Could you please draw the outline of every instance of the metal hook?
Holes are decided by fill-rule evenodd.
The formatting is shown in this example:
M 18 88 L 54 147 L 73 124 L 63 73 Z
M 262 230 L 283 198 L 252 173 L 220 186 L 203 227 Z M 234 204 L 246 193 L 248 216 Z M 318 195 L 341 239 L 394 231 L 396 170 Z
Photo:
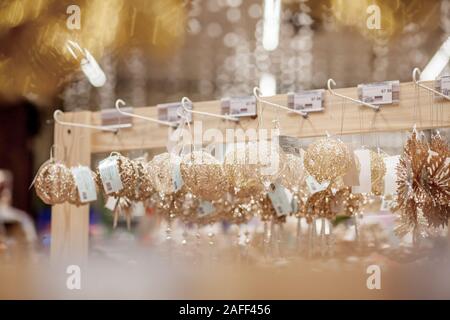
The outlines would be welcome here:
M 238 118 L 226 115 L 222 115 L 205 112 L 199 111 L 194 110 L 187 108 L 186 104 L 188 103 L 192 104 L 192 102 L 189 98 L 185 97 L 183 97 L 181 101 L 181 105 L 183 109 L 186 113 L 197 114 L 206 116 L 211 117 L 219 118 L 232 121 L 238 122 L 239 120 Z
M 94 129 L 104 131 L 108 131 L 112 132 L 117 133 L 120 128 L 126 128 L 131 127 L 131 124 L 123 124 L 110 126 L 94 125 L 78 123 L 68 122 L 62 121 L 58 119 L 58 115 L 63 115 L 64 113 L 60 110 L 55 110 L 54 115 L 53 113 L 53 118 L 55 122 L 61 125 L 66 126 L 85 128 Z
M 120 113 L 127 116 L 144 120 L 172 127 L 176 127 L 176 123 L 169 122 L 155 119 L 132 113 L 127 112 L 120 109 L 120 105 L 126 106 L 124 105 L 126 105 L 125 101 L 121 99 L 117 99 L 115 105 L 116 110 Z
M 450 97 L 432 88 L 426 86 L 421 83 L 424 81 L 420 80 L 417 80 L 417 77 L 420 77 L 421 73 L 421 70 L 417 67 L 413 69 L 412 76 L 414 83 L 418 86 L 422 88 L 438 95 L 450 101 Z
M 306 112 L 293 109 L 274 103 L 261 98 L 261 90 L 258 88 L 260 87 L 254 87 L 253 92 L 253 93 L 257 100 L 264 103 L 274 107 L 288 111 L 294 113 L 301 115 L 302 117 L 306 119 L 308 117 L 308 113 L 306 113 Z
M 369 107 L 377 111 L 381 110 L 380 109 L 380 107 L 376 105 L 370 104 L 363 101 L 358 100 L 347 96 L 345 96 L 334 91 L 331 87 L 331 85 L 335 86 L 337 84 L 336 83 L 331 77 L 327 82 L 327 86 L 328 90 L 331 94 L 342 98 L 353 102 L 357 104 L 361 104 L 365 106 Z

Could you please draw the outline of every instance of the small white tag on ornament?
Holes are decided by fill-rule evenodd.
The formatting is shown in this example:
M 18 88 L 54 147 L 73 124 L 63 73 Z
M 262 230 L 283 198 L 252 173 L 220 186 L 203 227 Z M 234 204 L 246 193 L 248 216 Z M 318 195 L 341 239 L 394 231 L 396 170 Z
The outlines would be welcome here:
M 215 212 L 215 208 L 213 204 L 209 201 L 202 201 L 199 205 L 197 209 L 197 214 L 202 217 L 209 215 Z
M 361 149 L 353 151 L 358 158 L 360 166 L 359 179 L 359 186 L 353 186 L 352 191 L 355 193 L 369 193 L 371 190 L 371 165 L 370 150 L 364 149 Z
M 107 194 L 120 191 L 123 187 L 117 163 L 117 156 L 112 156 L 102 160 L 99 164 L 99 171 L 103 186 L 106 193 Z
M 180 167 L 181 159 L 178 157 L 176 157 L 174 161 L 172 159 L 172 180 L 174 192 L 176 192 L 180 190 L 184 183 L 183 179 L 182 178 Z
M 323 111 L 324 89 L 319 89 L 317 90 L 311 90 L 303 91 L 296 93 L 288 93 L 287 97 L 288 99 L 288 107 L 294 110 L 309 112 L 314 112 Z
M 221 113 L 231 115 L 237 117 L 256 116 L 256 99 L 254 95 L 249 96 L 231 97 L 221 99 Z
M 343 177 L 344 184 L 348 186 L 357 186 L 360 184 L 359 179 L 359 174 L 358 169 L 356 163 L 356 155 L 354 152 L 352 144 L 347 144 L 348 149 L 351 155 L 355 156 L 351 157 L 349 170 L 347 172 Z
M 285 188 L 279 184 L 277 183 L 272 183 L 270 186 L 269 190 L 268 195 L 277 214 L 277 216 L 283 216 L 288 214 L 292 212 L 292 209 L 291 202 L 288 197 L 288 195 Z
M 392 200 L 388 200 L 383 197 L 382 200 L 380 208 L 380 211 L 390 211 L 392 207 L 394 201 Z
M 357 87 L 359 99 L 364 102 L 379 105 L 397 103 L 399 100 L 399 92 L 400 88 L 399 81 L 397 80 L 395 81 L 388 81 L 366 84 L 361 84 Z
M 306 182 L 309 190 L 311 194 L 313 194 L 327 189 L 329 185 L 330 182 L 328 181 L 324 181 L 323 183 L 319 183 L 313 176 L 309 175 L 306 178 Z
M 105 208 L 106 208 L 111 211 L 114 211 L 116 207 L 119 200 L 120 199 L 115 197 L 109 196 L 105 204 Z
M 80 201 L 83 203 L 94 201 L 97 199 L 96 189 L 95 184 L 91 171 L 88 167 L 84 166 L 72 167 L 71 171 L 73 175 L 74 179 L 79 195 Z
M 400 159 L 399 155 L 396 156 L 386 157 L 383 159 L 385 163 L 386 169 L 386 173 L 384 179 L 384 195 L 391 195 L 396 194 L 397 186 L 396 181 L 397 175 L 396 168 L 398 164 Z

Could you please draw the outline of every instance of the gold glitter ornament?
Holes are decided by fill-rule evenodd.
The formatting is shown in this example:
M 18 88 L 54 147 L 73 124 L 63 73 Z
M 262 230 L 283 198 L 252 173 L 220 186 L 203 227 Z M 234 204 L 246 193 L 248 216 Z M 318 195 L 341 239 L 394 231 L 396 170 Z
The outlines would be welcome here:
M 239 143 L 233 146 L 233 149 L 225 155 L 224 168 L 226 177 L 231 193 L 239 198 L 246 198 L 259 193 L 263 192 L 263 177 L 262 173 L 263 167 L 263 163 L 266 159 L 263 155 L 261 160 L 258 151 L 258 143 L 251 142 L 249 143 Z
M 219 161 L 212 155 L 204 151 L 194 151 L 183 156 L 180 165 L 181 174 L 186 188 L 193 194 L 201 199 L 211 201 L 220 199 L 226 191 L 227 184 L 223 167 Z
M 61 204 L 67 200 L 71 184 L 71 171 L 63 164 L 52 159 L 42 165 L 37 174 L 33 183 L 38 197 L 45 203 L 50 205 Z
M 305 205 L 305 217 L 308 223 L 312 222 L 314 218 L 323 218 L 332 219 L 336 216 L 337 212 L 336 208 L 335 197 L 330 187 L 326 189 L 318 192 L 311 195 L 308 199 Z
M 304 187 L 305 181 L 305 175 L 303 163 L 303 159 L 300 157 L 293 154 L 287 153 L 288 154 L 282 153 L 280 157 L 281 161 L 282 161 L 281 170 L 277 173 L 276 178 L 279 183 L 286 188 L 292 190 L 298 190 Z
M 75 182 L 75 180 L 72 172 L 71 171 L 69 182 L 69 193 L 67 201 L 71 204 L 78 206 L 82 205 L 87 204 L 86 202 L 82 202 L 79 196 L 79 192 Z M 96 173 L 92 171 L 91 170 L 91 174 L 94 181 L 96 192 L 97 194 L 98 190 L 98 183 L 97 185 L 96 181 L 98 178 Z
M 176 166 L 178 166 L 182 159 L 178 155 L 171 153 L 163 153 L 158 155 L 157 155 L 150 161 L 148 169 L 150 176 L 150 180 L 155 190 L 161 193 L 166 194 L 170 194 L 175 192 L 174 177 L 174 170 Z
M 371 166 L 371 190 L 373 194 L 379 196 L 383 194 L 384 190 L 384 177 L 386 173 L 386 167 L 382 156 L 378 153 L 371 150 L 370 152 Z
M 119 198 L 117 197 L 124 197 L 133 198 L 135 193 L 135 188 L 136 182 L 138 178 L 137 171 L 132 161 L 128 158 L 118 153 L 114 153 L 110 155 L 116 157 L 116 163 L 122 185 L 122 189 L 116 192 L 108 193 L 108 196 Z M 95 173 L 101 178 L 101 176 L 98 167 Z
M 144 201 L 148 199 L 156 192 L 153 186 L 152 181 L 150 177 L 150 166 L 148 162 L 143 158 L 139 158 L 132 161 L 135 168 L 137 177 L 134 192 L 130 197 L 131 200 L 138 201 Z
M 348 171 L 350 167 L 352 155 L 346 145 L 342 141 L 328 137 L 319 140 L 309 145 L 305 154 L 304 161 L 304 165 L 307 171 L 320 183 L 327 181 L 332 181 L 339 177 L 344 176 Z

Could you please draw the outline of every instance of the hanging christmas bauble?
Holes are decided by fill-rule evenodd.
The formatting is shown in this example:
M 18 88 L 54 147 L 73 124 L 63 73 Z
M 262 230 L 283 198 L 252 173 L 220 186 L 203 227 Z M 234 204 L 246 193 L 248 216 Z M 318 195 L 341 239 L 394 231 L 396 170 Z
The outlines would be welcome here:
M 268 153 L 262 149 L 261 155 L 258 148 L 261 144 L 254 142 L 249 143 L 239 143 L 232 146 L 230 151 L 227 152 L 225 156 L 224 167 L 226 177 L 231 193 L 239 198 L 243 198 L 258 194 L 263 191 L 263 178 L 265 171 L 264 165 L 267 164 Z
M 309 174 L 310 174 L 320 183 L 327 181 L 332 181 L 337 178 L 345 175 L 349 170 L 351 162 L 351 155 L 346 145 L 340 140 L 329 138 L 323 138 L 309 145 L 304 158 L 304 165 Z
M 208 201 L 216 200 L 222 197 L 227 188 L 227 184 L 223 167 L 219 160 L 218 160 L 208 152 L 202 151 L 194 151 L 182 157 L 180 168 L 182 177 L 186 188 L 193 194 L 203 200 L 210 200 Z
M 281 169 L 276 176 L 278 182 L 286 188 L 294 191 L 302 189 L 304 187 L 305 179 L 305 174 L 304 170 L 303 159 L 299 156 L 293 154 L 287 153 L 280 153 L 280 158 L 282 162 Z
M 59 204 L 65 202 L 68 198 L 71 183 L 71 172 L 64 164 L 51 160 L 39 169 L 34 182 L 34 187 L 39 198 L 45 203 L 51 205 Z
M 72 172 L 70 172 L 69 187 L 69 192 L 67 201 L 71 204 L 78 206 L 85 204 L 86 204 L 86 202 L 82 202 L 79 195 L 80 194 L 77 185 L 76 185 L 74 176 Z M 91 174 L 95 184 L 95 189 L 97 194 L 98 190 L 98 186 L 96 182 L 97 178 L 97 174 L 95 172 L 91 171 L 90 172 Z
M 134 194 L 130 195 L 130 200 L 140 201 L 144 201 L 150 198 L 152 194 L 156 192 L 153 186 L 152 181 L 150 177 L 150 167 L 149 162 L 147 162 L 145 158 L 140 158 L 133 160 L 134 168 L 135 166 L 136 174 L 137 178 L 136 183 L 134 190 Z
M 178 155 L 171 153 L 163 153 L 158 155 L 157 155 L 150 161 L 148 171 L 149 169 L 150 179 L 156 191 L 165 194 L 170 194 L 176 192 L 182 182 L 177 180 L 181 180 L 180 165 L 181 159 Z

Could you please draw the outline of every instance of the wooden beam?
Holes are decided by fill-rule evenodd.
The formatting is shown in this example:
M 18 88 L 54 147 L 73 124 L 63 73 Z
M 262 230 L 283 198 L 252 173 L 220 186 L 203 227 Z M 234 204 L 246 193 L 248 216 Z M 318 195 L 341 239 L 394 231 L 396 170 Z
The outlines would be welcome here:
M 324 112 L 311 113 L 307 120 L 296 114 L 287 114 L 283 110 L 279 110 L 263 105 L 264 111 L 255 119 L 243 119 L 237 124 L 219 119 L 193 115 L 194 120 L 202 120 L 203 131 L 210 128 L 220 128 L 223 132 L 227 128 L 241 128 L 245 130 L 259 126 L 263 128 L 273 128 L 272 120 L 279 117 L 282 134 L 300 137 L 311 137 L 325 135 L 326 131 L 330 133 L 341 133 L 342 106 L 344 106 L 344 119 L 342 125 L 342 134 L 351 134 L 381 131 L 399 131 L 410 130 L 415 122 L 420 130 L 450 126 L 450 102 L 445 99 L 442 103 L 444 107 L 439 123 L 431 118 L 431 105 L 430 94 L 426 91 L 417 87 L 412 83 L 401 83 L 400 88 L 400 104 L 382 106 L 380 112 L 376 112 L 372 109 L 349 102 L 325 92 Z M 92 131 L 92 153 L 140 149 L 162 148 L 166 146 L 169 128 L 156 124 L 134 119 L 133 128 L 120 130 L 117 134 L 106 132 Z M 208 101 L 204 102 L 193 102 L 196 110 L 216 113 L 220 113 L 220 101 Z M 157 111 L 155 107 L 141 107 L 133 109 L 135 113 L 155 118 L 157 117 Z M 357 99 L 357 88 L 346 88 L 335 90 L 340 93 Z M 287 95 L 277 95 L 266 99 L 282 105 L 287 105 Z M 92 123 L 101 124 L 100 112 L 94 112 L 91 119 Z M 421 117 L 415 115 L 414 106 L 417 106 L 417 112 Z M 433 86 L 432 82 L 424 83 L 429 86 Z
M 64 204 L 56 205 L 52 207 L 51 227 L 51 260 L 57 263 L 85 264 L 88 252 L 89 220 L 89 205 L 77 207 L 66 203 Z M 56 123 L 54 132 L 55 154 L 56 159 L 62 161 L 68 166 L 85 165 L 90 166 L 91 158 L 91 139 L 92 133 L 90 129 L 62 126 Z M 68 122 L 89 123 L 91 118 L 91 112 L 77 112 L 75 113 L 65 113 L 62 120 Z

